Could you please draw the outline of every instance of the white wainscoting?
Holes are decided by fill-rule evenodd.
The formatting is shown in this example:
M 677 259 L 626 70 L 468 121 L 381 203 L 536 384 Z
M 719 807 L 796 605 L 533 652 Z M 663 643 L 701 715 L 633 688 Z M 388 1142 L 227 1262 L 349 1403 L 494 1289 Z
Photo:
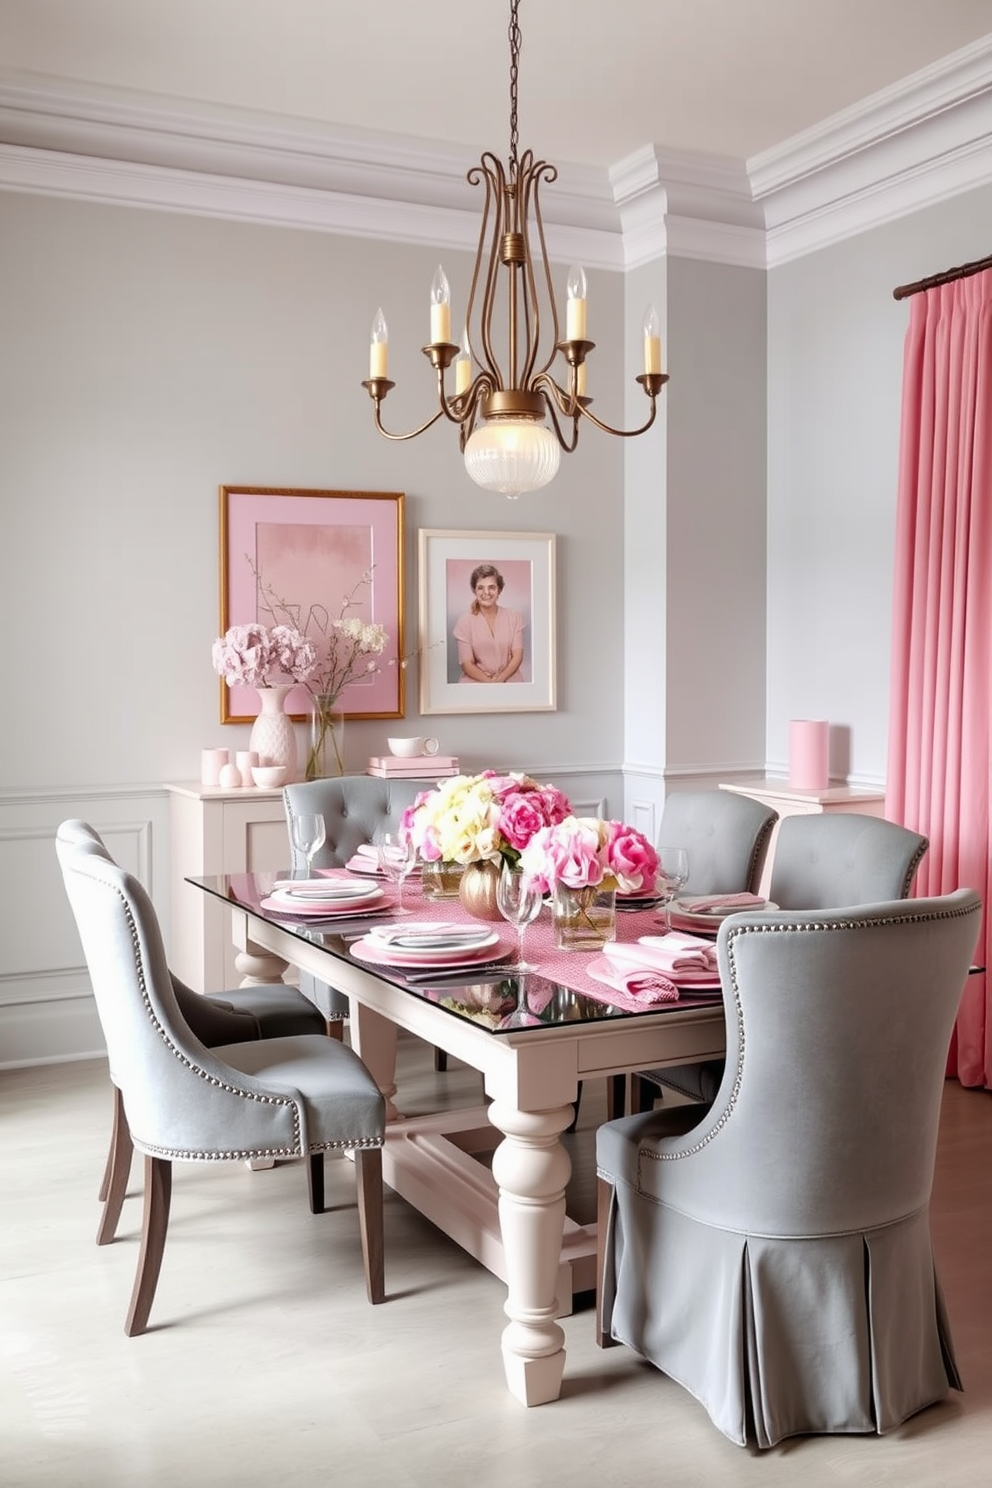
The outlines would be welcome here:
M 0 1069 L 103 1055 L 105 1050 L 75 924 L 66 897 L 54 845 L 58 824 L 66 818 L 84 818 L 100 832 L 113 855 L 146 885 L 165 924 L 168 920 L 168 799 L 160 787 L 129 786 L 0 793 L 0 881 L 3 885 L 0 949 Z

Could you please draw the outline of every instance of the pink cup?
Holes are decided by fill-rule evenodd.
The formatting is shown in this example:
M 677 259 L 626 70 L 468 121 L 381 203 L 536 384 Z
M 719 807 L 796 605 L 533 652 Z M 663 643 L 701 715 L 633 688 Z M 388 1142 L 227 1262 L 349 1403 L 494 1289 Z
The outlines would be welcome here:
M 227 748 L 211 748 L 201 750 L 201 784 L 206 787 L 217 787 L 220 783 L 220 770 L 229 763 L 230 754 Z

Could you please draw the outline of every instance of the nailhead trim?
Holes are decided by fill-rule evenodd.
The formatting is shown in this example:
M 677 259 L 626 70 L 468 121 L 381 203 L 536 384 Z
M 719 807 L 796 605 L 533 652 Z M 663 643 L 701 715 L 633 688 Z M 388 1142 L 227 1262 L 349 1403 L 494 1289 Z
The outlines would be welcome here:
M 740 1054 L 735 1079 L 728 1100 L 715 1125 L 693 1145 L 677 1152 L 662 1152 L 639 1149 L 639 1156 L 655 1161 L 679 1161 L 704 1149 L 730 1119 L 738 1100 L 746 1050 L 746 1038 L 738 985 L 735 943 L 739 936 L 758 934 L 773 935 L 843 930 L 864 931 L 901 924 L 926 923 L 972 914 L 970 906 L 952 910 L 945 909 L 923 913 L 909 911 L 858 922 L 842 919 L 825 919 L 793 925 L 767 924 L 735 928 L 728 931 L 727 948 L 731 974 L 731 992 L 740 1030 L 739 1048 Z M 724 988 L 725 1000 L 728 989 Z
M 247 1100 L 292 1109 L 295 1146 L 257 1149 L 239 1149 L 223 1154 L 187 1149 L 171 1149 L 134 1140 L 139 1150 L 152 1155 L 180 1160 L 215 1161 L 245 1160 L 263 1157 L 301 1157 L 318 1151 L 353 1148 L 375 1148 L 384 1146 L 383 1138 L 365 1138 L 311 1144 L 304 1150 L 302 1141 L 299 1110 L 296 1102 L 286 1097 L 280 1097 L 243 1090 L 206 1072 L 179 1049 L 157 1017 L 148 993 L 137 926 L 127 896 L 114 885 L 106 885 L 122 902 L 130 932 L 135 966 L 145 1011 L 156 1032 L 169 1050 L 192 1074 L 212 1085 Z

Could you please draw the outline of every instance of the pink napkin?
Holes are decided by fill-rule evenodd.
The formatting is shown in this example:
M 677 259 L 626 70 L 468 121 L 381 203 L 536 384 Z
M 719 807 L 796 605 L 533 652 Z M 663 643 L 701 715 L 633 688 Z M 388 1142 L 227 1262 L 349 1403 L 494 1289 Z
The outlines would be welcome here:
M 704 913 L 713 909 L 732 909 L 763 908 L 767 902 L 762 896 L 747 892 L 740 892 L 731 894 L 713 895 L 679 899 L 678 907 L 682 912 L 692 914 Z
M 603 954 L 594 958 L 585 969 L 589 976 L 629 998 L 636 1007 L 679 1000 L 679 989 L 671 979 L 660 972 L 644 968 L 619 968 Z M 621 1007 L 629 1005 L 625 1000 L 620 1002 Z
M 659 972 L 681 986 L 700 981 L 712 984 L 719 979 L 716 949 L 711 943 L 699 937 L 673 930 L 667 935 L 642 937 L 636 942 L 607 942 L 602 953 L 614 967 L 622 971 Z

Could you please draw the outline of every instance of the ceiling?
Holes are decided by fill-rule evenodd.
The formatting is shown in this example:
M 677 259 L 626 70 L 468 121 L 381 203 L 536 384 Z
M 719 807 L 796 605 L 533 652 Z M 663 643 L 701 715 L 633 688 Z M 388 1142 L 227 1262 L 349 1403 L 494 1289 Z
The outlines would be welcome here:
M 992 32 L 991 0 L 521 0 L 520 145 L 554 161 L 607 167 L 646 144 L 751 159 Z M 392 134 L 467 145 L 473 156 L 484 146 L 505 157 L 508 144 L 508 0 L 0 0 L 0 58 L 5 69 Z

